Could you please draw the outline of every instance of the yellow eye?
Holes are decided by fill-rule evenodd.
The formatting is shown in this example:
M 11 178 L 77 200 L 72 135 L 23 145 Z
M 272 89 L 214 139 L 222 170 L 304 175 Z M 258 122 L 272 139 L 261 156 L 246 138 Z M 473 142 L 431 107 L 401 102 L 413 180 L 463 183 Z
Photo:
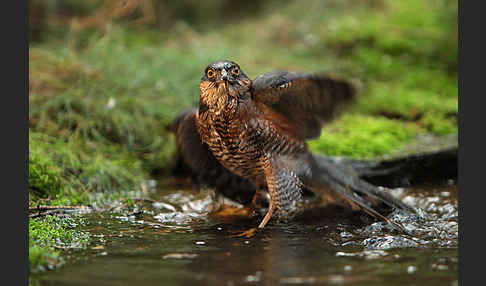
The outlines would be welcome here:
M 215 73 L 214 70 L 210 69 L 207 71 L 207 77 L 210 78 L 214 77 Z
M 232 71 L 233 74 L 237 76 L 240 74 L 240 70 L 238 68 L 234 68 Z

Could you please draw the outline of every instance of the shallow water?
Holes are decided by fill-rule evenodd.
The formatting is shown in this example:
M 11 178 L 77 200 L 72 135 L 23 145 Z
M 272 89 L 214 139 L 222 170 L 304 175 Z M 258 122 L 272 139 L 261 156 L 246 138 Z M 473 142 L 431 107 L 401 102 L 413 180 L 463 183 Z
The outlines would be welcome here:
M 251 238 L 235 238 L 230 235 L 256 225 L 257 220 L 223 218 L 208 216 L 213 200 L 209 193 L 179 190 L 169 192 L 161 190 L 150 195 L 151 200 L 138 204 L 137 208 L 128 211 L 94 212 L 83 216 L 89 222 L 82 230 L 91 233 L 92 241 L 88 250 L 70 250 L 65 253 L 65 265 L 54 271 L 31 275 L 32 285 L 214 285 L 337 284 L 360 285 L 457 285 L 457 186 L 445 186 L 396 191 L 396 195 L 410 204 L 422 209 L 424 218 L 412 219 L 391 213 L 390 218 L 401 222 L 413 235 L 402 235 L 391 230 L 387 224 L 380 222 L 366 224 L 358 220 L 342 217 L 338 208 L 325 214 L 319 219 L 302 218 L 287 224 L 271 224 Z

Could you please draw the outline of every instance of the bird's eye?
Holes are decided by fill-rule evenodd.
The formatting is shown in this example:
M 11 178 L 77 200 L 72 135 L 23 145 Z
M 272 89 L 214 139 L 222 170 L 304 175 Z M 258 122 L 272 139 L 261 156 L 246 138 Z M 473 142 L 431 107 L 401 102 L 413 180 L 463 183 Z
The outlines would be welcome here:
M 240 74 L 240 70 L 238 68 L 234 68 L 232 71 L 233 74 L 237 76 Z
M 207 77 L 210 78 L 214 77 L 215 73 L 214 70 L 210 69 L 207 71 Z

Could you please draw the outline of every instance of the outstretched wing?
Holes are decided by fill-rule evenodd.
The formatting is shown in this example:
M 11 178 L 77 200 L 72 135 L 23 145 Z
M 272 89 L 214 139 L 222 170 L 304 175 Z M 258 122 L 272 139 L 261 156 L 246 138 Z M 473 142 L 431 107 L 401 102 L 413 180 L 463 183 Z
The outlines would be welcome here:
M 252 97 L 254 101 L 262 103 L 270 107 L 277 112 L 283 115 L 291 122 L 293 122 L 298 130 L 299 136 L 303 139 L 311 139 L 319 136 L 322 125 L 332 119 L 339 110 L 341 106 L 352 101 L 355 97 L 355 90 L 349 82 L 326 75 L 310 74 L 286 71 L 273 71 L 259 76 L 252 82 Z
M 197 179 L 197 183 L 205 185 L 214 188 L 219 193 L 240 203 L 245 204 L 249 204 L 256 190 L 256 186 L 252 182 L 233 173 L 220 164 L 211 152 L 206 144 L 202 143 L 195 123 L 197 114 L 196 110 L 181 112 L 170 126 L 170 130 L 175 133 L 178 150 L 179 155 L 182 157 L 183 161 L 189 168 Z

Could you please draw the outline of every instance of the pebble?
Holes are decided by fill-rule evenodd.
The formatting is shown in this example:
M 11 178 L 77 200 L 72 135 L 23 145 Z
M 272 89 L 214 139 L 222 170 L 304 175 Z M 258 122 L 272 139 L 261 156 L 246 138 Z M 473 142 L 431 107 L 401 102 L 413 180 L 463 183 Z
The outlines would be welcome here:
M 410 266 L 408 266 L 407 271 L 409 274 L 412 274 L 416 272 L 417 271 L 417 267 L 412 265 Z
M 254 274 L 256 275 L 249 275 L 245 277 L 245 281 L 248 282 L 259 282 L 261 279 L 262 275 L 262 271 L 258 271 Z
M 432 268 L 439 270 L 448 270 L 448 266 L 447 265 L 439 264 L 432 264 Z
M 176 211 L 175 207 L 167 203 L 161 202 L 156 202 L 152 203 L 152 206 L 157 209 L 161 209 L 163 208 L 169 211 L 175 212 Z
M 341 238 L 349 238 L 353 236 L 351 233 L 347 232 L 343 231 L 345 232 L 341 232 L 340 234 Z
M 197 254 L 183 253 L 170 253 L 165 255 L 161 258 L 166 259 L 190 259 L 194 258 L 198 256 Z
M 356 256 L 360 257 L 364 257 L 367 259 L 375 259 L 380 257 L 387 256 L 388 254 L 386 251 L 382 250 L 365 250 L 361 252 L 350 253 L 342 252 L 337 252 L 335 255 L 339 257 L 341 256 L 344 257 L 352 257 Z

